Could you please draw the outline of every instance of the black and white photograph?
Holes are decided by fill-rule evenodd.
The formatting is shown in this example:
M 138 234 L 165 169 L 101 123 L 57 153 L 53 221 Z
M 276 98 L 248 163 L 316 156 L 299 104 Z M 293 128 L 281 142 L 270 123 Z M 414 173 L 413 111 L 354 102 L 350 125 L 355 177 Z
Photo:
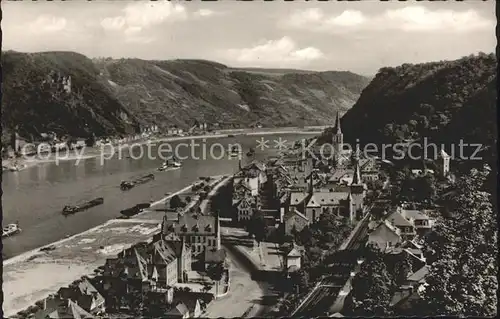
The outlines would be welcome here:
M 255 318 L 376 317 L 496 317 L 498 281 L 497 164 L 497 1 L 388 1 L 183 0 L 1 1 L 1 5 L 1 97 L 2 318 L 28 319 L 85 318 Z

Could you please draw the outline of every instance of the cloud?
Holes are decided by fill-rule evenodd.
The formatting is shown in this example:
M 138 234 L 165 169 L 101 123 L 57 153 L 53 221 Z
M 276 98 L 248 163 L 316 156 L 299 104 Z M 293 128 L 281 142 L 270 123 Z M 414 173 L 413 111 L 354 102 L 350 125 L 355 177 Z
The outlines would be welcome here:
M 197 17 L 207 17 L 212 16 L 216 14 L 218 14 L 214 11 L 209 9 L 200 9 L 192 14 Z
M 470 10 L 459 12 L 448 10 L 431 11 L 423 7 L 408 7 L 395 10 L 388 10 L 385 14 L 385 18 L 392 22 L 394 26 L 398 26 L 405 31 L 432 31 L 437 30 L 444 31 L 448 30 L 453 31 L 471 31 L 481 29 L 490 28 L 492 23 L 479 15 L 476 11 Z
M 437 10 L 433 11 L 421 6 L 411 6 L 393 10 L 388 10 L 381 14 L 372 16 L 366 16 L 361 11 L 351 10 L 347 10 L 337 15 L 326 15 L 320 8 L 311 8 L 301 11 L 296 11 L 279 23 L 282 28 L 301 29 L 311 31 L 321 32 L 344 33 L 352 31 L 384 31 L 397 30 L 409 32 L 431 32 L 435 31 L 444 32 L 465 32 L 491 28 L 494 26 L 494 22 L 482 17 L 474 10 L 461 11 L 447 10 Z
M 48 15 L 42 15 L 35 20 L 29 24 L 29 28 L 32 32 L 37 33 L 49 33 L 56 32 L 64 30 L 68 26 L 68 22 L 65 18 Z
M 122 15 L 104 18 L 101 22 L 101 26 L 106 30 L 111 31 L 140 30 L 169 21 L 174 21 L 185 20 L 187 17 L 187 13 L 185 7 L 179 4 L 173 4 L 170 2 L 142 2 L 138 3 L 132 3 L 126 6 L 122 11 Z
M 258 66 L 262 67 L 267 66 L 277 67 L 292 66 L 301 66 L 313 61 L 324 57 L 324 55 L 319 49 L 312 47 L 298 48 L 295 42 L 289 37 L 286 36 L 280 39 L 266 41 L 249 48 L 229 49 L 226 53 L 226 57 L 233 61 L 252 66 Z

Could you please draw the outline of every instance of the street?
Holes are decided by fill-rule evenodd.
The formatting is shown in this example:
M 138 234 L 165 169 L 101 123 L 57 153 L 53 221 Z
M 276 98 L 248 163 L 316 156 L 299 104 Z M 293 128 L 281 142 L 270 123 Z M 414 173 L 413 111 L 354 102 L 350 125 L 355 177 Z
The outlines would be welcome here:
M 210 305 L 201 317 L 217 318 L 222 317 L 226 318 L 239 317 L 253 317 L 262 310 L 263 306 L 261 301 L 265 295 L 265 291 L 267 288 L 265 283 L 260 283 L 253 281 L 251 277 L 250 268 L 245 265 L 246 261 L 234 254 L 231 248 L 225 247 L 230 265 L 230 288 L 227 295 L 219 298 Z

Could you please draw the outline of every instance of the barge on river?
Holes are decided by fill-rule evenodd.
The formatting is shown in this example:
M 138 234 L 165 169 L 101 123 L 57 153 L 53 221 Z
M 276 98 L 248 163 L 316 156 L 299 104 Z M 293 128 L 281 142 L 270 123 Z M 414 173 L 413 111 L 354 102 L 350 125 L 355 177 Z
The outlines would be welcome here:
M 141 213 L 145 209 L 152 207 L 150 203 L 142 203 L 140 204 L 135 205 L 137 206 L 120 211 L 121 214 L 126 217 L 130 217 L 139 214 L 137 213 Z
M 12 236 L 21 232 L 21 229 L 18 222 L 14 223 L 16 224 L 9 224 L 3 227 L 2 239 L 3 238 Z
M 154 174 L 149 174 L 131 181 L 125 181 L 121 182 L 120 187 L 122 191 L 128 190 L 138 185 L 144 184 L 152 180 L 154 180 Z
M 100 205 L 104 203 L 104 198 L 100 197 L 87 202 L 86 202 L 82 204 L 71 206 L 66 206 L 64 207 L 62 212 L 65 216 L 77 213 L 91 208 Z

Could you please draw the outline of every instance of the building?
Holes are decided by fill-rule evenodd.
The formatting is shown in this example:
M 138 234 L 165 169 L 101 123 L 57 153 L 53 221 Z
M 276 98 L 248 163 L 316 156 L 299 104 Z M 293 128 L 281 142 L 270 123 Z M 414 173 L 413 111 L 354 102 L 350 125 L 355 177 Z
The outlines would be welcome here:
M 372 245 L 382 251 L 384 251 L 389 247 L 394 247 L 399 244 L 403 242 L 399 229 L 393 226 L 389 221 L 385 220 L 373 228 L 368 236 L 367 245 Z
M 422 294 L 425 290 L 426 284 L 427 286 L 425 279 L 429 272 L 429 265 L 425 265 L 415 272 L 409 275 L 405 283 L 399 287 L 394 294 L 390 303 L 390 306 L 397 311 L 400 315 L 409 315 L 414 314 L 414 310 L 413 312 L 412 309 L 417 301 L 421 298 Z
M 402 209 L 400 206 L 397 210 L 404 218 L 412 223 L 416 231 L 417 235 L 421 236 L 425 234 L 433 228 L 435 220 L 428 215 L 429 211 L 423 210 L 414 210 Z
M 394 211 L 387 216 L 386 219 L 390 224 L 396 227 L 399 231 L 399 233 L 403 240 L 413 240 L 417 234 L 413 223 L 409 220 L 402 216 L 402 214 L 398 211 Z
M 192 270 L 192 250 L 190 246 L 186 243 L 185 239 L 172 233 L 163 238 L 163 242 L 173 251 L 176 257 L 177 261 L 177 278 L 179 283 L 187 282 L 188 278 L 187 277 L 188 272 Z
M 190 318 L 189 310 L 187 306 L 183 303 L 179 303 L 170 309 L 166 314 L 165 312 L 165 318 L 170 318 L 174 319 L 181 318 Z
M 355 220 L 357 212 L 363 209 L 364 193 L 364 185 L 358 183 L 361 178 L 357 177 L 350 186 L 350 192 L 333 192 L 315 191 L 313 185 L 313 180 L 311 177 L 308 193 L 298 192 L 291 192 L 290 201 L 289 205 L 291 210 L 294 209 L 300 212 L 308 219 L 310 223 L 316 222 L 322 213 L 330 213 L 349 218 L 351 221 Z
M 235 206 L 236 214 L 236 219 L 235 221 L 239 223 L 248 221 L 253 215 L 257 208 L 256 204 L 256 200 L 254 197 L 246 195 L 242 197 L 238 202 L 237 200 Z
M 82 277 L 82 278 L 72 283 L 70 286 L 62 288 L 58 291 L 58 295 L 60 299 L 65 300 L 70 300 L 76 303 L 76 304 L 87 312 L 94 314 L 104 313 L 105 309 L 105 300 L 104 298 L 90 281 L 88 277 Z
M 182 258 L 178 258 L 171 246 L 170 247 L 165 240 L 161 239 L 153 243 L 152 262 L 147 266 L 152 268 L 151 272 L 153 281 L 153 289 L 159 287 L 164 288 L 174 286 L 178 281 L 182 282 L 183 276 L 183 266 L 178 264 L 182 262 Z
M 301 261 L 302 255 L 299 247 L 297 247 L 293 242 L 290 246 L 283 249 L 284 267 L 284 271 L 289 271 L 292 267 L 297 270 L 301 268 Z
M 306 226 L 310 223 L 309 219 L 304 215 L 297 210 L 296 209 L 292 209 L 291 211 L 286 214 L 285 215 L 283 219 L 284 229 L 285 234 L 287 235 L 291 235 L 295 232 L 299 232 Z
M 162 230 L 163 236 L 167 236 L 170 234 L 174 234 L 184 239 L 186 243 L 190 245 L 193 255 L 198 256 L 203 253 L 207 249 L 220 249 L 221 245 L 219 216 L 210 216 L 195 214 L 177 214 L 177 219 L 169 220 L 167 214 L 166 214 L 163 221 Z
M 70 299 L 63 301 L 61 301 L 51 309 L 45 309 L 43 314 L 40 316 L 33 316 L 36 317 L 41 318 L 58 319 L 62 318 L 69 319 L 94 318 L 96 318 L 93 315 L 86 311 L 76 303 Z
M 267 182 L 266 167 L 263 163 L 260 163 L 255 161 L 248 165 L 244 167 L 241 166 L 241 159 L 239 165 L 239 171 L 235 175 L 233 181 L 233 185 L 241 184 L 242 180 L 250 188 L 252 196 L 257 196 L 262 186 Z
M 441 161 L 441 170 L 440 172 L 442 176 L 446 176 L 449 174 L 450 168 L 450 161 L 451 157 L 446 153 L 444 149 L 441 149 L 440 153 L 439 154 L 439 158 Z

